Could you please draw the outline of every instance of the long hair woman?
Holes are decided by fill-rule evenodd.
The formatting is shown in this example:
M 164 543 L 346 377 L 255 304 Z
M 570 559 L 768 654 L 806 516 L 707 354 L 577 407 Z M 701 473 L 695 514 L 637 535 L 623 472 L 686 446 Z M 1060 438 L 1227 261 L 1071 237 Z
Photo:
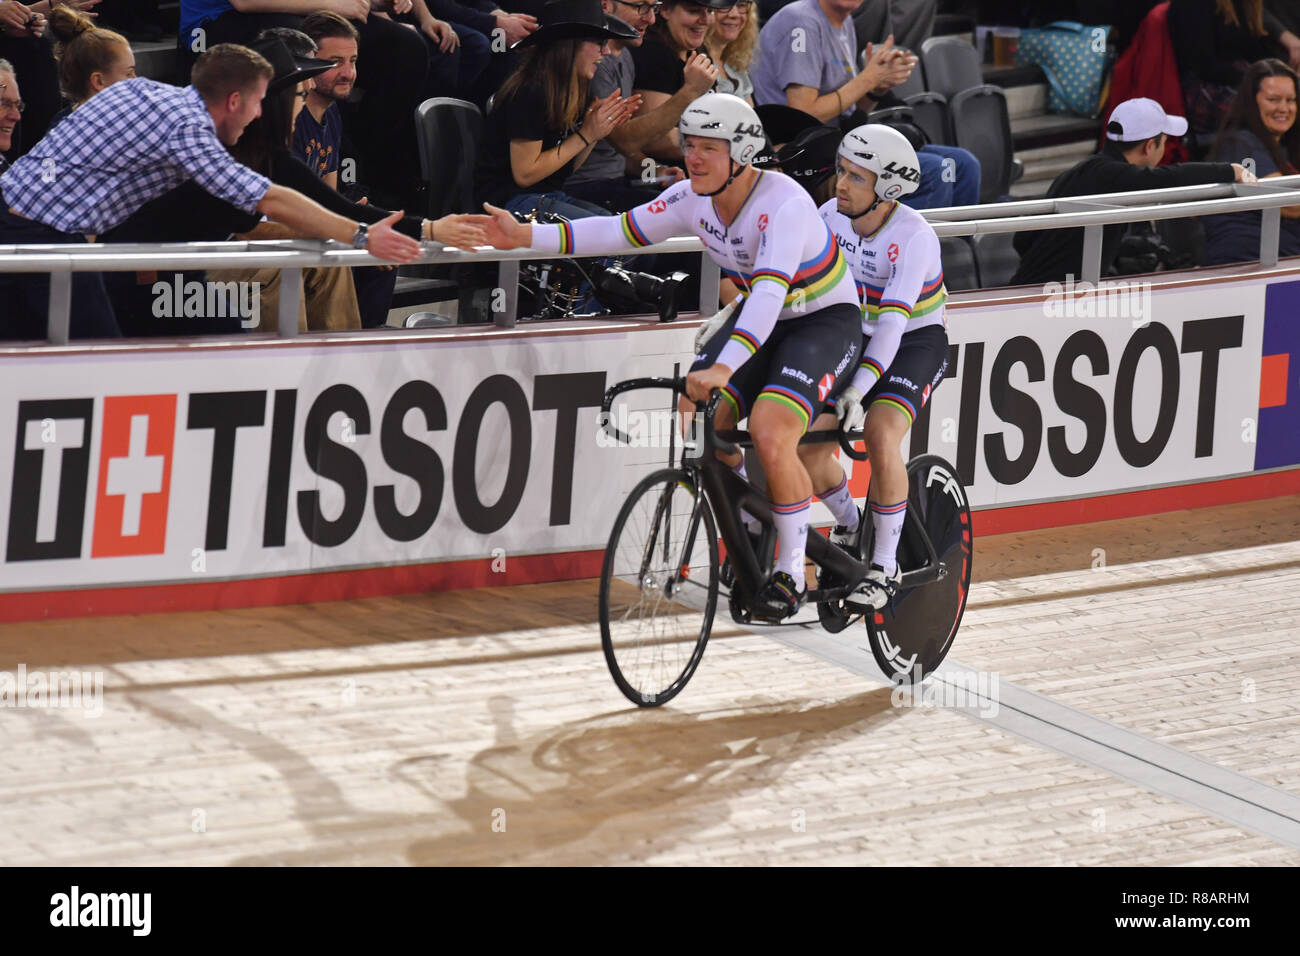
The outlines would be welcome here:
M 1240 163 L 1252 168 L 1259 180 L 1300 173 L 1300 127 L 1297 123 L 1297 95 L 1300 90 L 1300 78 L 1288 65 L 1276 59 L 1265 59 L 1251 65 L 1246 71 L 1225 117 L 1210 156 L 1215 161 Z M 1206 238 L 1206 263 L 1212 265 L 1255 260 L 1259 254 L 1262 213 L 1257 211 L 1203 217 Z M 1279 256 L 1300 256 L 1300 206 L 1283 207 L 1279 245 Z
M 705 46 L 710 58 L 718 68 L 716 91 L 735 95 L 745 100 L 752 106 L 754 89 L 749 70 L 758 48 L 759 31 L 754 0 L 738 0 L 733 6 L 718 11 L 705 39 Z
M 617 19 L 603 13 L 599 0 L 552 0 L 543 7 L 540 29 L 513 46 L 521 51 L 517 67 L 497 91 L 485 123 L 484 138 L 476 180 L 477 198 L 519 214 L 552 212 L 568 218 L 610 214 L 600 206 L 574 198 L 563 191 L 563 182 L 587 157 L 593 144 L 632 116 L 640 100 L 636 97 L 623 98 L 617 89 L 608 97 L 593 101 L 588 87 L 610 39 L 636 39 L 637 33 Z

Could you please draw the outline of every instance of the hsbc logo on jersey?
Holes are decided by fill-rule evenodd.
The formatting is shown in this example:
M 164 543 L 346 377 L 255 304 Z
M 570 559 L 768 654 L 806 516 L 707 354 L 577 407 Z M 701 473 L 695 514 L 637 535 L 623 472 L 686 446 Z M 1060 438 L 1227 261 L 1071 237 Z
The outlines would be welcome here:
M 657 214 L 666 210 L 668 204 L 663 200 L 655 200 L 648 205 L 648 211 L 652 214 Z
M 834 385 L 835 377 L 830 373 L 826 373 L 821 379 L 818 385 L 818 394 L 819 402 L 825 402 Z
M 887 256 L 890 262 L 893 263 L 897 261 L 899 250 L 897 243 L 890 243 L 887 250 Z
M 767 214 L 761 214 L 757 220 L 757 227 L 759 231 L 764 231 L 767 227 L 769 221 Z

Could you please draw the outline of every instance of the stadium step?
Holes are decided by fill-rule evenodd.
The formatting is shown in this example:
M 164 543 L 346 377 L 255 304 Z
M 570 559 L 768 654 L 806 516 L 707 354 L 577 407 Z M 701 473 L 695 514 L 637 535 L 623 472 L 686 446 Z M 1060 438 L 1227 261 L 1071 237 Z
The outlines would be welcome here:
M 168 37 L 161 41 L 153 42 L 133 42 L 131 46 L 135 56 L 137 75 L 168 83 L 175 83 L 179 55 L 174 38 Z

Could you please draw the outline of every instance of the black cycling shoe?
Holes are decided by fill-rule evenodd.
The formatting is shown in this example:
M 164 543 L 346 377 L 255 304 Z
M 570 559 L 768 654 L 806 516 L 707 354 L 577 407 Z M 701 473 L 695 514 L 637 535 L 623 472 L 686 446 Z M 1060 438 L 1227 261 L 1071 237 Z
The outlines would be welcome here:
M 781 621 L 796 615 L 803 604 L 807 594 L 807 589 L 797 590 L 793 579 L 788 573 L 778 571 L 768 581 L 755 600 L 755 615 L 771 621 Z
M 719 571 L 719 580 L 721 585 L 730 589 L 734 586 L 735 576 L 734 568 L 729 557 L 723 559 Z M 761 531 L 757 533 L 746 529 L 753 550 L 758 553 L 762 539 Z M 760 555 L 760 566 L 763 560 Z

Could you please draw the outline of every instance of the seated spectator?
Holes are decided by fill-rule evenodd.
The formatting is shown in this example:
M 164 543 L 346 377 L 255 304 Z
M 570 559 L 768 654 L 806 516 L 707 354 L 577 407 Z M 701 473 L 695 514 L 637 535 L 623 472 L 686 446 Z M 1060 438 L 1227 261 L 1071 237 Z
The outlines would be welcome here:
M 895 47 L 892 36 L 867 49 L 864 70 L 857 72 L 857 37 L 850 17 L 863 0 L 841 0 L 827 9 L 817 0 L 796 0 L 778 11 L 760 32 L 760 54 L 753 76 L 756 104 L 785 104 L 814 116 L 820 122 L 839 125 L 842 131 L 862 124 L 873 109 L 901 104 L 889 91 L 907 79 L 918 63 L 916 56 Z M 938 208 L 979 203 L 981 170 L 977 158 L 964 148 L 939 145 L 925 145 L 917 151 L 922 173 L 922 186 L 900 201 L 914 209 Z
M 14 161 L 45 134 L 53 117 L 62 106 L 56 66 L 50 44 L 46 38 L 48 2 L 23 4 L 13 0 L 0 0 L 0 58 L 8 60 L 23 79 L 26 105 L 21 125 L 13 137 L 9 158 Z
M 710 58 L 719 69 L 715 91 L 734 94 L 753 106 L 753 84 L 749 72 L 756 53 L 759 31 L 753 0 L 738 0 L 733 6 L 719 11 L 706 36 L 705 46 Z
M 178 88 L 141 78 L 119 82 L 95 96 L 56 127 L 0 177 L 0 244 L 78 243 L 110 231 L 151 200 L 190 180 L 249 215 L 256 213 L 293 227 L 302 235 L 348 242 L 390 261 L 409 262 L 419 254 L 419 242 L 393 231 L 394 215 L 371 227 L 327 210 L 293 190 L 280 187 L 236 162 L 227 151 L 257 114 L 274 70 L 262 56 L 237 45 L 217 45 L 198 58 L 191 87 Z M 44 338 L 50 285 L 48 274 L 0 274 L 0 300 L 7 306 L 0 316 L 0 338 Z M 85 336 L 117 334 L 117 328 L 100 273 L 73 273 L 71 311 L 72 333 Z M 59 170 L 76 169 L 77 175 L 57 175 Z
M 1298 74 L 1276 58 L 1256 62 L 1247 70 L 1211 153 L 1211 158 L 1251 166 L 1259 179 L 1297 174 L 1294 157 L 1300 156 L 1300 127 L 1296 126 Z M 1212 265 L 1255 260 L 1259 258 L 1262 212 L 1256 211 L 1203 217 L 1206 236 L 1206 264 Z M 1278 251 L 1280 256 L 1300 256 L 1300 206 L 1283 207 Z
M 1126 101 L 1116 107 L 1107 126 L 1107 143 L 1099 154 L 1089 157 L 1056 178 L 1047 192 L 1047 197 L 1079 196 L 1204 184 L 1255 181 L 1255 177 L 1239 164 L 1200 163 L 1160 166 L 1167 135 L 1182 136 L 1189 126 L 1185 118 L 1168 116 L 1154 100 L 1139 98 Z M 1012 243 L 1022 259 L 1011 281 L 1012 285 L 1058 282 L 1082 275 L 1084 229 L 1080 228 L 1023 232 L 1017 233 Z M 1121 223 L 1103 227 L 1100 275 L 1110 274 L 1126 226 Z
M 58 41 L 55 47 L 61 90 L 69 105 L 54 116 L 51 128 L 98 92 L 115 83 L 136 76 L 134 53 L 125 37 L 114 31 L 98 27 L 95 21 L 67 6 L 55 7 L 50 17 L 50 31 Z
M 599 204 L 613 212 L 624 212 L 644 202 L 685 175 L 681 167 L 657 164 L 645 155 L 655 143 L 674 133 L 683 110 L 692 100 L 712 88 L 716 72 L 705 56 L 696 56 L 686 65 L 684 86 L 655 109 L 638 114 L 612 131 L 608 137 L 594 144 L 587 160 L 565 181 L 564 190 L 576 198 Z M 626 3 L 621 0 L 601 0 L 605 13 L 622 13 L 626 23 L 637 33 L 636 39 L 606 41 L 611 52 L 602 58 L 591 84 L 591 94 L 596 100 L 618 92 L 631 99 L 635 82 L 635 66 L 631 50 L 639 46 L 656 17 L 654 0 L 641 0 Z
M 719 11 L 730 8 L 736 0 L 703 0 L 699 3 L 682 0 L 665 0 L 655 22 L 646 33 L 644 42 L 633 50 L 635 73 L 634 91 L 642 96 L 640 112 L 644 114 L 658 109 L 686 85 L 686 68 L 698 57 L 708 58 L 704 46 L 707 33 Z M 647 153 L 657 159 L 674 163 L 683 160 L 675 126 L 664 136 L 649 145 Z
M 918 50 L 923 42 L 932 35 L 938 7 L 938 0 L 873 0 L 862 5 L 854 15 L 855 32 L 861 49 L 877 38 L 893 35 L 898 46 L 907 50 Z M 981 20 L 978 22 L 1001 22 Z
M 311 44 L 311 55 L 334 64 L 332 69 L 315 77 L 310 83 L 305 108 L 297 112 L 293 135 L 293 153 L 331 189 L 340 190 L 338 179 L 343 129 L 339 106 L 350 94 L 357 76 L 358 33 L 347 19 L 325 10 L 309 16 L 303 22 L 304 39 Z M 397 279 L 397 270 L 386 266 L 358 266 L 351 269 L 362 327 L 373 328 L 386 324 Z M 355 201 L 363 197 L 349 193 L 348 198 Z M 287 41 L 295 55 L 299 52 Z
M 0 59 L 0 174 L 3 174 L 8 165 L 5 154 L 10 149 L 15 131 L 25 107 L 21 98 L 14 68 L 8 61 Z
M 490 64 L 491 56 L 489 35 L 495 26 L 495 17 L 482 10 L 462 5 L 452 0 L 412 0 L 411 11 L 395 18 L 399 22 L 418 31 L 424 40 L 429 57 L 429 70 L 425 78 L 423 98 L 445 96 L 472 99 L 481 76 Z M 487 32 L 461 22 L 460 18 L 474 19 L 480 28 L 486 26 Z M 431 11 L 436 6 L 437 14 Z
M 594 102 L 589 89 L 608 39 L 633 40 L 638 34 L 621 21 L 602 12 L 599 0 L 553 0 L 544 7 L 541 28 L 517 44 L 523 50 L 517 67 L 495 96 L 494 108 L 486 117 L 482 152 L 476 174 L 477 199 L 524 215 L 535 209 L 571 218 L 610 214 L 606 208 L 574 198 L 562 190 L 567 177 L 588 158 L 594 145 L 631 117 L 639 101 L 636 97 L 624 98 L 618 90 Z
M 1263 0 L 1172 0 L 1168 14 L 1169 32 L 1178 66 L 1189 126 L 1193 133 L 1211 135 L 1217 130 L 1234 97 L 1248 65 L 1257 60 L 1279 57 L 1300 63 L 1300 39 L 1283 27 L 1263 6 Z
M 385 14 L 399 4 L 406 10 L 411 0 L 322 0 L 308 5 L 299 0 L 237 0 L 205 0 L 181 0 L 180 34 L 185 49 L 196 52 L 195 43 L 201 39 L 200 49 L 220 43 L 248 43 L 263 30 L 274 27 L 301 28 L 302 11 L 331 10 L 351 20 L 358 29 L 360 59 L 367 79 L 343 110 L 355 149 L 359 181 L 367 183 L 375 200 L 395 208 L 416 208 L 421 185 L 413 115 L 424 94 L 424 80 L 429 68 L 429 53 L 418 31 L 393 21 Z M 254 7 L 258 12 L 241 12 L 238 7 Z

